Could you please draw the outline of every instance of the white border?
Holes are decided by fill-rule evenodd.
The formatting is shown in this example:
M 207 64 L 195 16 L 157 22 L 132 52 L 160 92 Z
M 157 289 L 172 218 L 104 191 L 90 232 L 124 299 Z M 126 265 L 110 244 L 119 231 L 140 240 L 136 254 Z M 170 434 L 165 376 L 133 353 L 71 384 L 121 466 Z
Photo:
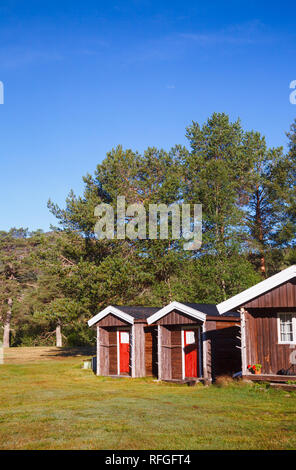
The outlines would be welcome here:
M 203 313 L 191 307 L 189 307 L 181 303 L 174 301 L 167 305 L 163 308 L 159 310 L 151 316 L 147 318 L 147 324 L 151 324 L 157 321 L 169 313 L 173 310 L 178 310 L 183 313 L 188 315 L 203 322 L 205 322 L 206 318 L 206 314 Z
M 92 326 L 109 314 L 112 314 L 125 321 L 131 324 L 135 323 L 134 322 L 134 318 L 133 317 L 110 305 L 103 310 L 101 311 L 89 320 L 88 321 L 88 326 L 90 327 Z
M 278 338 L 278 344 L 284 344 L 282 345 L 289 344 L 296 344 L 296 314 L 293 312 L 278 312 L 277 316 L 277 320 Z M 292 327 L 293 341 L 281 341 L 280 321 L 280 320 L 281 315 L 287 314 L 292 316 Z
M 295 277 L 296 277 L 296 265 L 293 265 L 288 268 L 249 288 L 225 301 L 217 305 L 218 312 L 221 314 L 225 313 L 242 305 L 272 289 Z

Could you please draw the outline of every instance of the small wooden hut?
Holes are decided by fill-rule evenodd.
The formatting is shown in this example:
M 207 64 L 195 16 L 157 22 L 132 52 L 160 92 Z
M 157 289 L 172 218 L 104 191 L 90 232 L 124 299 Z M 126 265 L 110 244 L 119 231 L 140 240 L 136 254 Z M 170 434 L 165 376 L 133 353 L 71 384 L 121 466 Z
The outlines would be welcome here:
M 289 379 L 296 380 L 296 265 L 294 265 L 217 305 L 217 309 L 223 316 L 227 312 L 235 310 L 239 311 L 241 316 L 241 332 L 242 374 L 250 379 L 281 381 Z M 247 365 L 262 364 L 261 374 L 253 375 L 249 370 Z
M 218 375 L 235 373 L 241 370 L 239 343 L 239 314 L 234 312 L 228 312 L 224 315 L 220 315 L 215 305 L 207 304 L 185 304 L 177 302 L 173 302 L 163 308 L 135 306 L 110 306 L 100 312 L 89 321 L 89 326 L 97 328 L 97 375 L 103 375 L 141 377 L 152 375 L 162 380 L 177 381 L 210 381 Z

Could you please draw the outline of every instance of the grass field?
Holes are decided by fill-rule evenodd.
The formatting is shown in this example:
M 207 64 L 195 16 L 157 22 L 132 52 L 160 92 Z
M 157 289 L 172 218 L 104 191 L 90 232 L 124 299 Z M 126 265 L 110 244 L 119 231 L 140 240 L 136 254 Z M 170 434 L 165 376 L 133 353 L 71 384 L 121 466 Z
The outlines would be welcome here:
M 91 371 L 82 369 L 82 357 L 49 350 L 50 358 L 40 352 L 39 358 L 34 349 L 34 363 L 27 350 L 27 360 L 17 365 L 17 356 L 24 358 L 26 348 L 21 348 L 16 352 L 8 352 L 14 358 L 11 364 L 0 365 L 0 449 L 234 449 L 296 449 L 296 393 L 269 389 L 264 386 L 237 383 L 223 387 L 199 385 L 195 387 L 155 382 L 151 379 L 116 379 L 96 377 Z

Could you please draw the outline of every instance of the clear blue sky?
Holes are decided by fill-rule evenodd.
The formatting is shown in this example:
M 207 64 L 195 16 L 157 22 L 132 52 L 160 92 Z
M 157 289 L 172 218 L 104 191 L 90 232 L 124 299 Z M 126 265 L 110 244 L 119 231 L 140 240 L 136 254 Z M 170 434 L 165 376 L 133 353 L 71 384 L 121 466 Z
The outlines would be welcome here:
M 83 188 L 81 177 L 88 172 L 92 173 L 107 151 L 118 144 L 142 151 L 150 144 L 167 149 L 178 143 L 185 144 L 185 128 L 193 120 L 202 123 L 213 111 L 226 112 L 234 119 L 240 116 L 244 128 L 258 130 L 266 136 L 269 146 L 286 145 L 285 133 L 296 116 L 296 106 L 289 103 L 289 83 L 296 78 L 296 34 L 295 30 L 296 4 L 290 1 L 208 1 L 90 0 L 0 0 L 0 79 L 5 85 L 5 103 L 0 106 L 1 139 L 0 148 L 0 194 L 1 230 L 8 230 L 11 226 L 48 229 L 55 221 L 46 207 L 48 197 L 62 206 L 70 189 L 81 195 Z

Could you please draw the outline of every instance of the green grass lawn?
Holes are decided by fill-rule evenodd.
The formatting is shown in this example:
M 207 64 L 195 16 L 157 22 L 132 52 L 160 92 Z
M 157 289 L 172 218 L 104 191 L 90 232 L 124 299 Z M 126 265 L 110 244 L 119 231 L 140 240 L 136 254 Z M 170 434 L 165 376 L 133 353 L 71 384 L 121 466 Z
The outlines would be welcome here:
M 23 364 L 0 365 L 0 449 L 7 449 L 282 449 L 296 449 L 296 393 L 267 389 L 264 385 L 234 384 L 220 388 L 216 386 L 205 387 L 201 385 L 194 387 L 156 382 L 151 379 L 116 379 L 97 377 L 89 370 L 82 370 L 82 357 Z

